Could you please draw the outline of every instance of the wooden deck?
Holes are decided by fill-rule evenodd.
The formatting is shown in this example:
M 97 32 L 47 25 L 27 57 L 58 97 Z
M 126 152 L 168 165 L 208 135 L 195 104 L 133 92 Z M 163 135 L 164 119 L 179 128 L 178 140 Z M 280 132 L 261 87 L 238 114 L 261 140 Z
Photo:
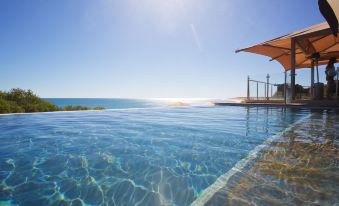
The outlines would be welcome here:
M 285 104 L 284 101 L 280 100 L 251 100 L 252 101 L 234 102 L 214 102 L 215 107 L 216 106 L 236 106 L 257 107 L 276 107 L 297 108 L 302 108 L 321 109 L 339 109 L 339 101 L 335 100 L 297 100 L 290 103 Z

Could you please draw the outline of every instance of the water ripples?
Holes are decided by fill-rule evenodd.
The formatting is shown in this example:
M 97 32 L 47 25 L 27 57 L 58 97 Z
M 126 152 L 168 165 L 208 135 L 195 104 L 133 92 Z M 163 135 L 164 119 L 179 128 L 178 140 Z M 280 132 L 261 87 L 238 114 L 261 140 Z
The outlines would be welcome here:
M 268 108 L 244 108 L 240 107 L 222 108 L 217 107 L 201 108 L 188 108 L 151 109 L 61 113 L 0 116 L 0 205 L 151 205 L 189 205 L 209 186 L 221 175 L 228 171 L 240 160 L 247 156 L 250 151 L 269 137 L 275 134 L 309 113 L 308 111 L 297 111 Z

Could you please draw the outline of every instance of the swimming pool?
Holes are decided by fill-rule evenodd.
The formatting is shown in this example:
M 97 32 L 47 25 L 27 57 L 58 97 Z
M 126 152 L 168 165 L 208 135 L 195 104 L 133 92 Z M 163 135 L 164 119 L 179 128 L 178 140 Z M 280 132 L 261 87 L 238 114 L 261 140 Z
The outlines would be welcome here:
M 20 115 L 4 115 L 0 117 L 0 205 L 151 205 L 188 205 L 193 204 L 215 183 L 218 178 L 231 170 L 240 161 L 247 157 L 257 147 L 273 136 L 309 116 L 312 112 L 308 110 L 290 110 L 275 108 L 215 107 L 184 107 L 182 108 L 155 108 L 53 113 Z

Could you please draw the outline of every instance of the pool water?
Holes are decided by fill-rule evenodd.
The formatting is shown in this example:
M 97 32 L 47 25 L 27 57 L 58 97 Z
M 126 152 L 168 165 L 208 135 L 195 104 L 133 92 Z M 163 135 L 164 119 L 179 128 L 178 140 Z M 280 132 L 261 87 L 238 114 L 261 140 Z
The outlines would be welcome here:
M 221 176 L 229 171 L 241 160 L 247 157 L 251 151 L 271 137 L 311 114 L 309 110 L 290 110 L 274 108 L 214 107 L 184 107 L 182 108 L 155 108 L 53 113 L 20 115 L 0 115 L 0 205 L 149 205 L 190 205 Z
M 339 123 L 339 115 L 338 111 L 330 110 L 318 111 L 314 111 L 309 115 L 300 120 L 294 124 L 283 133 L 275 136 L 265 143 L 260 151 L 257 151 L 256 155 L 250 155 L 247 159 L 252 156 L 251 160 L 245 165 L 230 176 L 227 182 L 225 181 L 222 188 L 213 191 L 212 195 L 205 199 L 201 198 L 195 201 L 194 205 L 259 205 L 263 206 L 280 205 L 289 205 L 293 206 L 306 205 L 339 205 Z

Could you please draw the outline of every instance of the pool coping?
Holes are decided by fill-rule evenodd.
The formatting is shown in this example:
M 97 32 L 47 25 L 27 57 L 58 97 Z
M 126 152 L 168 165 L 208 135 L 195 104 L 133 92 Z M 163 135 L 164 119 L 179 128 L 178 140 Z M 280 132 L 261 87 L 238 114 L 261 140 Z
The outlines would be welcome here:
M 270 107 L 287 108 L 314 109 L 324 110 L 325 109 L 332 109 L 339 110 L 339 108 L 338 106 L 330 105 L 318 106 L 320 105 L 305 104 L 293 103 L 289 104 L 279 103 L 243 103 L 225 102 L 214 102 L 214 105 L 217 106 L 229 106 L 256 107 Z
M 27 115 L 44 114 L 50 114 L 67 113 L 73 113 L 90 112 L 94 112 L 111 111 L 126 111 L 133 110 L 150 109 L 154 109 L 167 108 L 165 107 L 150 107 L 148 108 L 120 108 L 112 109 L 94 110 L 85 110 L 67 111 L 59 111 L 43 112 L 39 112 L 21 113 L 10 113 L 0 114 L 0 116 L 4 116 L 19 115 Z

